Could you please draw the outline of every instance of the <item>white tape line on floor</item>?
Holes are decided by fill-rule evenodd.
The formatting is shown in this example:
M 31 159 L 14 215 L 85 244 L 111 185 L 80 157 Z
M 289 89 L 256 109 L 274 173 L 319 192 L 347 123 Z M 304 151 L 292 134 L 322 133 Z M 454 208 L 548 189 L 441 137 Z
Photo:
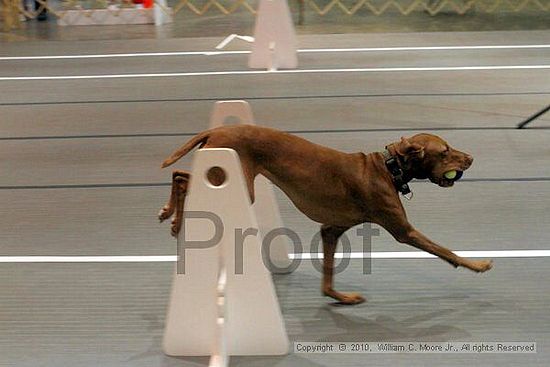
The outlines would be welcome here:
M 166 256 L 0 256 L 0 263 L 87 263 L 94 262 L 98 263 L 119 262 L 175 262 L 178 256 L 172 255 Z M 497 250 L 495 251 L 454 251 L 457 255 L 470 258 L 531 258 L 550 257 L 550 250 Z M 401 252 L 374 252 L 370 253 L 354 252 L 350 253 L 349 257 L 353 259 L 361 259 L 370 257 L 374 259 L 414 259 L 437 258 L 433 255 L 419 251 L 406 251 Z M 323 258 L 323 253 L 303 253 L 301 254 L 289 254 L 292 259 L 301 259 L 308 260 L 314 258 Z M 337 253 L 335 258 L 342 258 L 342 253 Z

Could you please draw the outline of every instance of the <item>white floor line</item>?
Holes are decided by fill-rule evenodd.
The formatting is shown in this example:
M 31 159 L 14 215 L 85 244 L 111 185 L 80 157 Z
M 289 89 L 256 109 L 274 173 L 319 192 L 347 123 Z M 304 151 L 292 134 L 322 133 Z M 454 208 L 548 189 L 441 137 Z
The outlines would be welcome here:
M 472 250 L 470 251 L 452 251 L 456 254 L 462 257 L 471 258 L 513 258 L 536 257 L 550 257 L 550 250 L 508 250 L 478 251 Z M 370 253 L 354 252 L 345 256 L 354 259 L 361 259 L 369 257 L 375 259 L 415 259 L 436 258 L 436 256 L 420 251 L 404 251 L 402 252 L 374 252 Z M 302 254 L 291 254 L 291 258 L 297 258 L 305 260 L 315 258 L 323 258 L 323 253 L 304 253 Z M 339 258 L 344 257 L 342 253 L 337 253 L 334 257 Z
M 543 49 L 550 48 L 550 44 L 530 44 L 528 45 L 476 45 L 468 46 L 464 45 L 460 46 L 424 46 L 402 47 L 383 47 L 361 48 L 332 48 L 310 49 L 301 49 L 297 51 L 300 53 L 333 53 L 366 52 L 385 52 L 422 51 L 485 50 L 528 49 Z M 0 57 L 0 61 L 37 60 L 78 59 L 109 58 L 148 57 L 156 57 L 199 56 L 213 56 L 243 54 L 249 54 L 251 51 L 177 51 L 175 52 L 149 52 L 137 53 L 93 54 L 59 55 L 20 56 Z
M 459 50 L 490 50 L 513 49 L 543 49 L 550 48 L 550 44 L 532 44 L 530 45 L 480 45 L 450 46 L 425 46 L 403 47 L 389 47 L 367 48 L 348 48 L 314 49 L 301 49 L 297 52 L 304 53 L 327 53 L 350 52 L 385 52 L 418 51 L 443 51 L 450 50 L 448 51 Z
M 179 51 L 177 52 L 157 52 L 131 53 L 109 54 L 86 54 L 64 55 L 52 55 L 28 56 L 0 57 L 0 61 L 11 61 L 34 60 L 48 60 L 71 59 L 91 59 L 114 58 L 146 57 L 158 57 L 191 56 L 211 56 L 226 55 L 247 54 L 251 51 Z
M 550 65 L 489 65 L 487 66 L 453 66 L 431 67 L 406 67 L 384 68 L 364 68 L 334 69 L 272 70 L 252 70 L 230 71 L 194 72 L 162 73 L 126 74 L 82 75 L 39 76 L 24 76 L 0 77 L 0 81 L 63 80 L 102 79 L 131 78 L 148 78 L 171 77 L 223 76 L 230 75 L 264 75 L 269 74 L 273 75 L 335 73 L 370 73 L 393 72 L 420 72 L 443 71 L 477 71 L 520 70 L 550 69 Z
M 172 255 L 168 256 L 0 256 L 0 263 L 98 263 L 121 262 L 175 262 L 178 256 Z M 496 250 L 494 251 L 455 251 L 456 255 L 469 258 L 531 258 L 550 257 L 550 250 Z M 354 252 L 350 253 L 349 257 L 353 259 L 361 259 L 369 257 L 375 259 L 415 259 L 436 258 L 433 255 L 419 251 L 406 251 L 402 252 L 374 252 L 370 253 Z M 322 253 L 304 253 L 300 254 L 290 254 L 291 259 L 298 259 L 309 260 L 315 258 L 324 258 Z M 335 258 L 343 258 L 342 253 L 337 253 Z

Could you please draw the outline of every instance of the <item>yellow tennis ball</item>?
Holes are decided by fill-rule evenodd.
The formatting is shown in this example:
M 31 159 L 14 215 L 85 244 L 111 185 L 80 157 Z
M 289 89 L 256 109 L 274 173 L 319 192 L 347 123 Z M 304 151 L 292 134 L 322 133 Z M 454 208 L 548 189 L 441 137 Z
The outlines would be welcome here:
M 456 178 L 457 174 L 457 172 L 456 170 L 452 170 L 450 171 L 446 171 L 444 175 L 446 179 L 452 180 Z

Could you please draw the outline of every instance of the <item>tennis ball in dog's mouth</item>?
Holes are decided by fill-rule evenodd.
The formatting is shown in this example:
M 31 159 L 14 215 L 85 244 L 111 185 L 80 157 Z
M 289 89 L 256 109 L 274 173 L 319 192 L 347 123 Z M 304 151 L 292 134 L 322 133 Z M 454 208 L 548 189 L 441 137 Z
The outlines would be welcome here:
M 444 173 L 445 178 L 451 180 L 455 179 L 457 175 L 457 171 L 456 170 L 452 170 Z

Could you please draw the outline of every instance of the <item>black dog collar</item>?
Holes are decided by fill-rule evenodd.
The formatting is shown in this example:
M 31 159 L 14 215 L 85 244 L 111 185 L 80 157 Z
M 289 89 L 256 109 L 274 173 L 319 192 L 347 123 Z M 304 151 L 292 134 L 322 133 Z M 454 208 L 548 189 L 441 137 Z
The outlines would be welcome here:
M 396 189 L 400 193 L 405 196 L 412 193 L 409 186 L 405 179 L 403 170 L 401 168 L 397 157 L 392 156 L 390 152 L 386 148 L 382 153 L 384 157 L 385 164 L 388 170 L 392 176 L 393 182 Z

